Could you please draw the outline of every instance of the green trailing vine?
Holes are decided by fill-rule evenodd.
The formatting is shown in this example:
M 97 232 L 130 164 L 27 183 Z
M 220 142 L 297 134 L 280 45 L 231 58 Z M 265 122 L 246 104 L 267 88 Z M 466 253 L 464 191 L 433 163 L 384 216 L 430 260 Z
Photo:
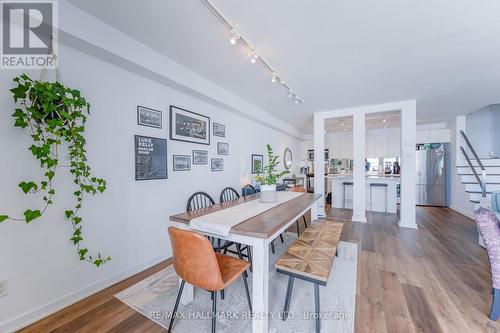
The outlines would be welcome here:
M 24 74 L 13 79 L 17 86 L 10 90 L 13 94 L 14 100 L 18 106 L 13 114 L 14 126 L 30 130 L 33 143 L 29 148 L 33 156 L 39 161 L 45 177 L 42 181 L 37 182 L 33 180 L 20 182 L 19 187 L 26 194 L 43 194 L 43 203 L 40 209 L 28 209 L 23 213 L 24 217 L 18 218 L 0 214 L 0 223 L 9 220 L 30 223 L 42 216 L 53 202 L 56 191 L 53 185 L 53 180 L 59 165 L 58 150 L 63 141 L 67 144 L 70 162 L 69 169 L 73 177 L 76 188 L 74 192 L 75 204 L 73 209 L 65 211 L 65 217 L 71 223 L 73 230 L 71 240 L 76 247 L 80 260 L 92 263 L 98 267 L 112 259 L 100 255 L 90 255 L 89 250 L 82 246 L 83 237 L 82 232 L 82 219 L 79 215 L 85 193 L 93 195 L 104 192 L 106 188 L 106 181 L 93 175 L 91 168 L 88 164 L 86 155 L 84 131 L 87 117 L 90 113 L 90 104 L 81 96 L 80 91 L 66 87 L 58 82 L 50 82 L 34 81 Z
M 262 185 L 272 185 L 277 184 L 278 180 L 285 175 L 289 174 L 291 172 L 287 170 L 279 172 L 277 169 L 278 164 L 279 164 L 278 160 L 279 156 L 274 154 L 273 150 L 270 144 L 267 144 L 268 164 L 263 167 L 262 172 L 253 178 L 256 180 Z

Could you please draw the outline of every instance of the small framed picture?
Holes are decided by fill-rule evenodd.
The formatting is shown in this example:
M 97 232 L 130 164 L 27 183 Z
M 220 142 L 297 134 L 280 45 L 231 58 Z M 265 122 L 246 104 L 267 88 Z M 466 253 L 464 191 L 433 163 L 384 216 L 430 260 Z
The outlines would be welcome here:
M 252 174 L 257 174 L 262 172 L 263 168 L 263 155 L 256 154 L 252 154 L 252 158 L 251 165 Z
M 208 151 L 204 150 L 193 150 L 193 164 L 196 165 L 207 165 L 208 163 Z
M 229 145 L 228 143 L 218 142 L 217 145 L 217 151 L 218 155 L 229 155 Z
M 213 125 L 213 134 L 214 136 L 223 137 L 224 139 L 225 135 L 225 125 L 224 125 L 217 123 L 214 122 Z
M 212 158 L 211 161 L 211 171 L 215 172 L 218 171 L 223 171 L 223 159 L 221 158 Z
M 210 118 L 206 116 L 199 114 L 180 108 L 170 105 L 170 139 L 201 144 L 210 145 Z
M 191 157 L 188 155 L 173 155 L 173 170 L 176 171 L 187 171 L 191 170 Z
M 137 106 L 137 119 L 138 125 L 152 127 L 160 129 L 162 128 L 162 112 L 160 111 L 141 106 Z

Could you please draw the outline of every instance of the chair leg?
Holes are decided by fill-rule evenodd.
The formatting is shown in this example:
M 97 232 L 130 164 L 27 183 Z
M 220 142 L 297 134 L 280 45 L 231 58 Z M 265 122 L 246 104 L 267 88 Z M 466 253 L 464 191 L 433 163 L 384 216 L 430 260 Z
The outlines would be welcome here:
M 289 276 L 288 281 L 287 290 L 286 294 L 282 320 L 285 321 L 288 317 L 289 310 L 292 292 L 293 288 L 294 278 L 293 276 Z
M 241 251 L 241 244 L 237 243 L 236 242 L 236 247 L 239 259 L 242 260 L 243 260 L 243 257 Z
M 216 332 L 217 311 L 217 291 L 215 291 L 211 293 L 213 293 L 213 297 L 212 314 L 212 328 L 211 332 L 214 333 Z
M 252 262 L 252 258 L 251 249 L 249 245 L 247 245 L 247 254 L 250 265 L 250 269 L 249 267 L 251 274 L 253 271 L 252 265 L 253 266 Z
M 248 284 L 246 270 L 242 276 L 244 283 L 247 299 L 249 307 L 250 312 L 252 312 L 252 307 L 250 295 L 249 290 Z
M 271 246 L 272 252 L 274 255 L 275 251 L 275 246 L 274 241 L 275 240 L 271 241 Z
M 304 222 L 305 228 L 307 228 L 307 222 L 304 214 L 302 217 Z
M 280 234 L 280 238 L 282 243 L 284 243 L 284 239 L 282 234 Z
M 490 319 L 495 321 L 499 318 L 500 314 L 500 289 L 497 289 L 493 288 L 492 291 L 493 298 L 490 312 Z
M 320 333 L 321 324 L 320 319 L 320 306 L 319 289 L 319 285 L 315 283 L 314 285 L 315 303 L 316 323 L 316 333 Z
M 296 220 L 297 233 L 298 237 L 300 237 L 300 233 L 299 222 L 300 221 Z
M 176 300 L 173 311 L 171 315 L 168 331 L 171 332 L 178 307 L 180 301 L 184 286 L 185 282 L 186 281 L 182 280 Z

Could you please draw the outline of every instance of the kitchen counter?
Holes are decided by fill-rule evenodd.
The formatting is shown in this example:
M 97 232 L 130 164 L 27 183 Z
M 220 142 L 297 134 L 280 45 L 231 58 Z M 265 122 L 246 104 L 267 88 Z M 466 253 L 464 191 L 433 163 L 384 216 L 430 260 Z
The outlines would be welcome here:
M 375 179 L 392 180 L 399 181 L 400 179 L 400 175 L 394 175 L 390 174 L 392 175 L 365 175 L 366 179 Z M 350 174 L 343 174 L 345 175 L 339 174 L 327 174 L 329 175 L 325 175 L 325 177 L 335 179 L 351 179 L 354 177 Z
M 365 184 L 366 188 L 366 200 L 366 210 L 370 210 L 380 212 L 385 212 L 387 206 L 387 213 L 397 213 L 397 187 L 400 181 L 399 175 L 366 175 L 366 180 Z M 324 176 L 332 179 L 332 184 L 330 189 L 332 193 L 332 204 L 334 208 L 341 208 L 352 209 L 352 196 L 353 186 L 348 185 L 344 187 L 343 182 L 353 182 L 353 175 L 343 175 L 337 174 L 335 175 Z M 373 183 L 382 183 L 387 185 L 387 187 L 373 187 L 369 185 Z M 370 198 L 370 190 L 372 194 Z

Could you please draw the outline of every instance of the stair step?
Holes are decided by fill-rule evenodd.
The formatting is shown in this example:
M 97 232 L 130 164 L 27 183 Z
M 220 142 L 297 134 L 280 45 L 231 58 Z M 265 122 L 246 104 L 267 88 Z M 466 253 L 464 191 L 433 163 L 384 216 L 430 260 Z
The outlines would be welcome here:
M 500 166 L 500 158 L 488 158 L 486 159 L 481 159 L 482 164 L 486 167 L 499 166 Z M 462 162 L 459 166 L 458 164 L 457 167 L 469 167 L 467 163 L 466 162 Z M 471 161 L 474 166 L 478 166 L 477 160 L 473 159 Z
M 466 192 L 470 192 L 470 191 L 474 192 L 477 191 L 481 192 L 481 188 L 477 182 L 475 183 L 464 183 Z M 486 182 L 486 188 L 487 192 L 500 191 L 500 183 L 494 184 Z
M 461 182 L 465 184 L 466 183 L 474 183 L 476 184 L 477 182 L 474 176 L 472 175 L 461 175 Z M 498 176 L 487 174 L 487 184 L 500 184 L 500 176 Z
M 472 171 L 469 166 L 458 166 L 456 167 L 458 175 L 473 175 Z M 500 166 L 485 166 L 486 171 L 488 175 L 500 175 Z M 482 171 L 480 167 L 475 167 L 476 172 L 480 175 L 481 175 Z
M 477 201 L 481 200 L 482 196 L 482 195 L 479 191 L 479 193 L 472 192 L 468 192 L 470 201 L 471 200 L 477 200 Z M 489 201 L 491 201 L 491 194 L 489 193 L 487 193 L 486 198 Z

